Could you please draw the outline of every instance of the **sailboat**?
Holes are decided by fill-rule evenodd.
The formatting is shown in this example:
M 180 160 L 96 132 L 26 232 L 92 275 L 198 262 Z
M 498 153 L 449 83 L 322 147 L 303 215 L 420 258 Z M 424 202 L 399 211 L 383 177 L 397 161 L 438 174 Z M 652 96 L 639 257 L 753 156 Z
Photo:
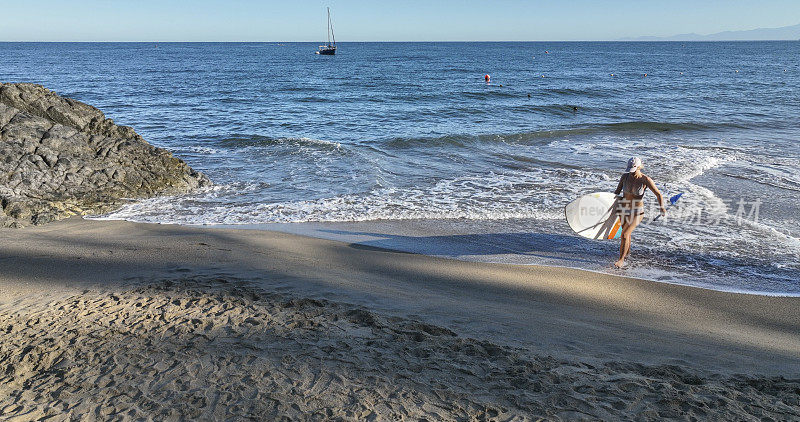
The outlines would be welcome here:
M 328 40 L 326 45 L 320 45 L 316 54 L 325 55 L 335 55 L 337 47 L 335 40 L 335 36 L 333 32 L 333 27 L 330 15 L 330 9 L 328 6 L 327 10 L 328 16 Z M 331 43 L 331 39 L 333 39 L 333 43 Z

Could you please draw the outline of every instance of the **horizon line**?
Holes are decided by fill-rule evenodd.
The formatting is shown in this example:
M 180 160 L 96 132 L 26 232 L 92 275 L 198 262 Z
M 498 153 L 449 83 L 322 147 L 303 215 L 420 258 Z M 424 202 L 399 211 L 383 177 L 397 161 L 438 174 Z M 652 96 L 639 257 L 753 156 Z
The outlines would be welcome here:
M 800 39 L 762 39 L 718 40 L 697 40 L 621 39 L 610 39 L 608 40 L 423 40 L 401 40 L 341 41 L 336 43 L 446 43 L 507 43 L 554 42 L 617 42 L 640 43 L 680 43 L 695 42 L 699 43 L 724 42 L 793 42 L 800 41 Z M 208 40 L 196 41 L 177 41 L 173 40 L 163 41 L 155 41 L 151 40 L 143 41 L 111 41 L 107 40 L 99 41 L 77 41 L 73 40 L 69 41 L 37 40 L 0 40 L 0 43 L 119 43 L 319 43 L 325 41 L 290 41 L 286 40 L 272 41 L 244 41 L 240 40 L 234 41 L 212 41 Z

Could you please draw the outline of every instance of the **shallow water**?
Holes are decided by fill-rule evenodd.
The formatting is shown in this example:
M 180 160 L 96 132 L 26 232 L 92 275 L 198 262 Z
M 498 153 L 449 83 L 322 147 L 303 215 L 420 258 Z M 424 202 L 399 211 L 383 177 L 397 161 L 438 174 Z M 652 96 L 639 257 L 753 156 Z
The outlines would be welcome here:
M 800 295 L 800 216 L 800 154 L 795 143 L 800 136 L 800 59 L 798 42 L 630 43 L 547 43 L 343 43 L 337 57 L 316 56 L 314 43 L 233 43 L 110 43 L 104 44 L 0 43 L 2 81 L 31 81 L 98 107 L 118 123 L 131 125 L 151 143 L 169 149 L 217 183 L 207 190 L 178 198 L 158 198 L 133 204 L 103 218 L 165 223 L 242 225 L 292 223 L 276 227 L 331 237 L 318 229 L 318 222 L 331 222 L 380 236 L 363 242 L 470 260 L 556 264 L 609 272 L 617 244 L 576 238 L 563 220 L 563 205 L 583 193 L 613 190 L 629 155 L 642 156 L 646 171 L 667 196 L 685 192 L 671 216 L 652 225 L 653 208 L 636 234 L 629 275 L 727 290 Z M 492 74 L 492 85 L 482 81 L 485 73 Z

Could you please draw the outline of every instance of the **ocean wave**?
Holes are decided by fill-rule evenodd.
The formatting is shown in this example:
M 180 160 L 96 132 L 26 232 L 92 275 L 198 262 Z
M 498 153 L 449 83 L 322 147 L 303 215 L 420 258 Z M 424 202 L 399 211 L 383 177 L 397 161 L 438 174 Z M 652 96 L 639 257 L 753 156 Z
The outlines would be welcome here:
M 447 67 L 441 70 L 446 73 L 473 73 L 474 71 L 473 69 L 464 67 Z
M 433 146 L 448 146 L 463 147 L 478 143 L 488 143 L 495 142 L 523 144 L 544 144 L 555 140 L 559 141 L 576 136 L 615 135 L 634 135 L 658 132 L 697 131 L 713 130 L 732 126 L 724 123 L 718 124 L 691 122 L 676 123 L 670 122 L 630 121 L 616 123 L 585 125 L 569 128 L 544 129 L 540 130 L 512 133 L 482 134 L 475 135 L 469 134 L 452 134 L 436 137 L 399 137 L 377 141 L 387 146 L 399 148 L 417 147 L 422 145 Z M 568 113 L 572 106 L 562 104 L 540 106 L 545 110 Z
M 244 203 L 235 201 L 235 196 L 245 189 L 240 186 L 231 186 L 184 196 L 155 198 L 128 204 L 117 211 L 96 218 L 180 224 L 247 224 L 303 222 L 332 222 L 386 220 L 435 219 L 499 220 L 517 218 L 559 220 L 563 215 L 561 208 L 571 198 L 579 194 L 583 188 L 572 184 L 555 185 L 550 182 L 554 179 L 579 178 L 597 188 L 608 185 L 608 178 L 601 174 L 564 169 L 547 169 L 535 168 L 524 171 L 497 173 L 440 180 L 430 186 L 384 187 L 378 185 L 367 192 L 341 195 L 311 200 L 284 201 L 268 203 Z
M 294 84 L 287 83 L 282 85 L 277 89 L 281 92 L 300 93 L 314 93 L 318 92 L 320 88 L 316 85 Z
M 743 165 L 738 166 L 732 171 L 727 171 L 722 174 L 728 177 L 751 181 L 762 185 L 780 189 L 790 190 L 796 192 L 800 191 L 800 159 L 789 157 L 770 157 L 768 161 L 764 162 L 754 161 L 751 156 L 745 155 L 743 158 Z
M 225 150 L 204 146 L 186 146 L 179 149 L 190 153 L 194 153 L 204 155 L 214 155 L 221 154 L 225 153 Z
M 787 263 L 779 264 L 786 267 L 790 267 L 796 269 L 800 269 L 800 238 L 791 235 L 775 228 L 772 222 L 762 219 L 757 221 L 753 219 L 744 218 L 739 221 L 740 226 L 743 225 L 748 226 L 755 230 L 757 234 L 773 241 L 767 242 L 770 246 L 766 247 L 774 251 L 773 256 L 777 254 L 786 254 L 793 255 L 794 260 Z
M 800 269 L 800 239 L 777 229 L 775 222 L 763 219 L 755 220 L 749 217 L 737 218 L 738 206 L 734 205 L 730 206 L 722 201 L 714 202 L 715 197 L 697 185 L 688 187 L 679 207 L 659 223 L 643 225 L 643 229 L 651 238 L 642 245 L 656 253 L 686 254 L 689 250 L 692 256 L 713 267 L 717 276 L 727 273 L 741 273 L 754 267 L 792 269 Z M 753 275 L 761 278 L 768 277 L 768 272 L 759 270 L 760 274 Z M 726 262 L 713 262 L 722 260 Z
M 607 87 L 603 89 L 587 88 L 568 88 L 564 87 L 562 88 L 546 88 L 531 94 L 535 95 L 554 96 L 558 97 L 567 96 L 595 98 L 602 98 L 611 97 L 618 94 L 618 90 L 613 88 Z
M 329 98 L 317 96 L 304 96 L 306 97 L 297 98 L 295 101 L 307 103 L 328 103 L 333 102 L 335 101 Z
M 568 116 L 575 115 L 578 105 L 570 104 L 522 104 L 509 107 L 510 110 L 516 112 L 527 112 L 534 113 L 557 116 Z M 581 112 L 586 112 L 588 108 L 584 107 L 580 107 Z
M 282 138 L 259 135 L 232 134 L 224 138 L 216 141 L 216 143 L 229 147 L 239 148 L 250 147 L 287 146 L 304 147 L 308 147 L 337 152 L 344 151 L 341 143 L 304 137 L 282 137 Z
M 741 150 L 726 148 L 686 146 L 681 139 L 660 140 L 656 143 L 651 139 L 604 137 L 599 139 L 595 138 L 587 139 L 560 139 L 549 142 L 548 146 L 552 149 L 551 153 L 579 155 L 590 157 L 604 157 L 606 162 L 618 162 L 620 171 L 630 156 L 640 156 L 645 164 L 645 172 L 654 176 L 658 182 L 678 184 L 687 182 L 699 176 L 712 169 L 717 168 L 740 159 L 745 155 Z
M 445 147 L 450 146 L 459 147 L 463 147 L 470 143 L 476 142 L 482 138 L 491 142 L 491 137 L 486 135 L 482 136 L 470 135 L 464 134 L 462 135 L 448 135 L 437 137 L 398 137 L 385 140 L 381 142 L 381 145 L 392 148 L 413 148 L 421 146 L 430 147 Z
M 622 122 L 603 124 L 587 127 L 587 129 L 593 129 L 599 131 L 606 131 L 616 133 L 643 132 L 691 131 L 701 131 L 723 127 L 730 127 L 726 124 L 716 124 L 693 122 L 669 122 L 647 121 L 629 121 Z
M 462 95 L 467 98 L 472 99 L 504 98 L 519 98 L 522 96 L 520 94 L 505 90 L 501 87 L 497 86 L 490 86 L 492 87 L 482 91 L 462 91 Z
M 175 224 L 213 225 L 224 224 L 229 225 L 279 223 L 322 222 L 353 222 L 387 220 L 443 219 L 496 220 L 520 218 L 556 219 L 561 217 L 561 213 L 550 213 L 529 207 L 484 209 L 450 208 L 432 208 L 410 203 L 397 198 L 396 192 L 387 191 L 384 198 L 362 198 L 355 196 L 342 196 L 316 200 L 284 202 L 265 204 L 237 205 L 224 204 L 213 206 L 206 204 L 199 206 L 188 205 L 179 198 L 167 198 L 151 199 L 128 205 L 111 214 L 92 217 L 97 219 L 126 220 L 140 222 Z M 172 216 L 164 211 L 173 211 Z

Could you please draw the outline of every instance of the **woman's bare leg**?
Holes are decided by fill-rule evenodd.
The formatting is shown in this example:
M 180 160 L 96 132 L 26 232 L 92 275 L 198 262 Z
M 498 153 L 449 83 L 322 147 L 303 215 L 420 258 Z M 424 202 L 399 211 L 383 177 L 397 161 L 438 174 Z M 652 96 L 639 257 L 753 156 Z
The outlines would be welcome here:
M 620 250 L 620 259 L 614 265 L 620 268 L 624 265 L 624 261 L 630 253 L 631 237 L 633 231 L 643 219 L 643 214 L 639 214 L 634 216 L 628 216 L 622 227 Z
M 630 216 L 624 214 L 620 216 L 622 233 L 621 234 L 619 259 L 613 265 L 618 268 L 622 268 L 624 265 L 624 261 L 626 253 L 629 249 L 630 236 L 625 237 L 625 234 L 629 225 Z

